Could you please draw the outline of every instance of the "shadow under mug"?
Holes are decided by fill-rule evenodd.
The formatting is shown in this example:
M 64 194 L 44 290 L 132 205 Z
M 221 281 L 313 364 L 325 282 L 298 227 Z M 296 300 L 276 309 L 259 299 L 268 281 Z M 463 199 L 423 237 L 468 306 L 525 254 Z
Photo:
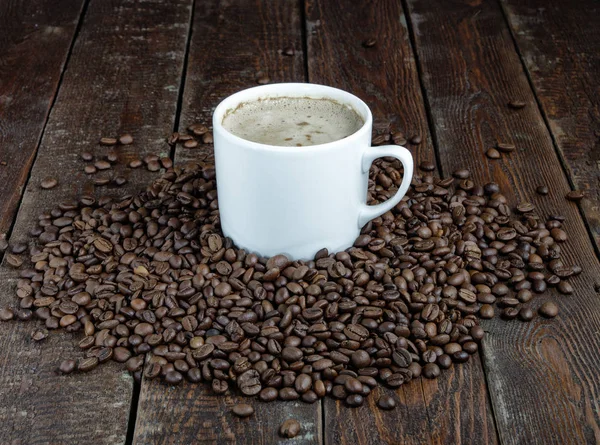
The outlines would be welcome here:
M 230 237 L 237 246 L 266 257 L 282 253 L 292 259 L 312 259 L 317 251 L 325 247 L 331 252 L 342 251 L 352 246 L 362 227 L 369 221 L 392 209 L 404 196 L 411 182 L 413 171 L 413 158 L 406 148 L 394 145 L 371 147 L 372 115 L 367 105 L 354 95 L 338 89 L 321 85 L 297 83 L 282 83 L 255 87 L 238 92 L 224 99 L 216 108 L 213 115 L 213 129 L 218 198 L 221 224 L 224 235 Z M 222 121 L 227 111 L 235 109 L 240 103 L 274 97 L 294 97 L 327 98 L 352 106 L 364 120 L 364 126 L 348 137 L 325 144 L 297 147 L 286 147 L 267 145 L 242 139 L 223 128 Z M 381 204 L 370 206 L 366 204 L 369 168 L 376 158 L 389 156 L 399 159 L 404 167 L 403 180 L 395 195 Z

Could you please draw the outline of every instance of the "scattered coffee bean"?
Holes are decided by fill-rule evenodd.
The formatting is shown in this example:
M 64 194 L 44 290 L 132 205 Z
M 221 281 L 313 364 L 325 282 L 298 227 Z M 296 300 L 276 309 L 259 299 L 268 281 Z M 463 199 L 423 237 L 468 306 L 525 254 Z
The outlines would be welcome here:
M 129 162 L 131 163 L 128 164 L 130 168 L 135 169 L 140 167 L 144 164 L 143 163 L 140 159 L 135 159 Z
M 159 171 L 161 167 L 161 166 L 158 161 L 154 160 L 147 162 L 147 170 L 153 172 Z
M 311 261 L 290 261 L 284 254 L 265 259 L 238 248 L 220 232 L 215 172 L 211 166 L 174 167 L 168 158 L 149 155 L 142 160 L 149 170 L 167 170 L 138 195 L 115 198 L 82 196 L 78 202 L 63 203 L 40 217 L 32 235 L 37 242 L 25 244 L 32 266 L 22 270 L 17 289 L 17 311 L 0 310 L 0 319 L 29 320 L 35 313 L 49 331 L 61 327 L 86 334 L 79 344 L 86 358 L 78 366 L 83 372 L 112 359 L 120 363 L 137 378 L 160 378 L 167 384 L 204 381 L 217 394 L 236 392 L 264 400 L 301 400 L 309 404 L 329 394 L 351 406 L 360 406 L 378 382 L 396 388 L 421 375 L 435 379 L 443 370 L 470 359 L 485 334 L 478 321 L 501 314 L 526 319 L 531 315 L 522 306 L 552 285 L 567 293 L 572 290 L 568 278 L 582 269 L 561 264 L 559 244 L 567 239 L 562 217 L 537 218 L 533 204 L 521 203 L 516 210 L 508 207 L 497 183 L 475 184 L 466 169 L 458 169 L 449 180 L 436 178 L 426 164 L 423 175 L 415 175 L 406 198 L 384 216 L 369 223 L 350 249 L 340 252 L 319 251 Z M 373 163 L 368 194 L 369 204 L 377 204 L 392 194 L 402 175 L 399 163 L 383 157 Z M 182 143 L 210 134 L 208 128 L 190 127 L 190 133 L 175 138 Z M 387 129 L 379 136 L 383 144 L 402 136 Z
M 23 263 L 23 259 L 20 257 L 16 255 L 12 254 L 7 254 L 6 257 L 6 261 L 8 265 L 14 268 L 20 268 Z
M 118 176 L 113 179 L 113 183 L 118 186 L 122 186 L 128 182 L 126 178 L 122 176 Z
M 256 82 L 261 85 L 267 84 L 271 81 L 269 77 L 265 75 L 261 75 L 257 76 Z
M 362 42 L 362 46 L 366 48 L 370 48 L 374 47 L 377 43 L 377 40 L 374 38 L 368 38 Z
M 300 433 L 301 427 L 300 423 L 294 419 L 286 419 L 282 424 L 280 428 L 280 435 L 285 438 L 291 438 L 295 437 Z
M 524 108 L 526 105 L 526 103 L 522 101 L 516 100 L 511 100 L 508 104 L 509 107 L 516 110 Z
M 57 186 L 59 181 L 55 178 L 49 177 L 44 179 L 40 182 L 41 189 L 51 189 Z
M 504 153 L 510 153 L 514 151 L 515 151 L 516 148 L 514 144 L 508 143 L 497 143 L 496 146 L 497 150 Z
M 550 301 L 551 302 L 546 302 L 541 305 L 538 311 L 541 316 L 548 318 L 553 318 L 557 316 L 559 311 L 558 307 L 555 303 Z
M 419 168 L 423 171 L 431 171 L 435 170 L 435 164 L 431 163 L 433 162 L 424 161 L 420 163 Z
M 549 191 L 548 187 L 544 185 L 541 185 L 536 187 L 536 193 L 537 193 L 543 196 L 547 195 L 549 192 Z
M 410 140 L 411 144 L 418 145 L 422 142 L 422 137 L 419 135 L 414 135 Z
M 585 195 L 584 194 L 583 192 L 578 190 L 573 190 L 575 191 L 571 191 L 566 195 L 566 199 L 570 201 L 577 202 L 581 201 Z
M 198 147 L 199 144 L 197 140 L 193 139 L 191 139 L 186 141 L 185 141 L 183 145 L 185 148 L 192 149 Z
M 388 394 L 384 394 L 382 395 L 381 395 L 377 403 L 378 407 L 385 410 L 391 410 L 395 408 L 397 404 L 395 399 L 392 395 Z
M 110 162 L 103 160 L 97 160 L 94 164 L 95 168 L 99 170 L 106 170 L 111 168 L 111 166 Z
M 534 312 L 528 307 L 522 307 L 519 311 L 518 315 L 521 320 L 525 321 L 529 321 L 533 319 L 534 317 Z
M 8 321 L 13 319 L 14 317 L 14 311 L 7 307 L 2 307 L 4 308 L 0 308 L 0 321 Z
M 85 358 L 80 361 L 78 365 L 78 370 L 82 372 L 88 372 L 92 370 L 98 366 L 99 362 L 99 361 L 98 357 L 96 357 L 92 356 L 92 357 Z
M 116 152 L 112 151 L 106 155 L 106 160 L 112 164 L 117 162 L 118 160 L 118 156 Z
M 232 409 L 233 414 L 239 417 L 243 418 L 248 417 L 254 414 L 254 409 L 252 406 L 248 404 L 241 403 L 233 406 Z
M 113 146 L 117 144 L 117 139 L 112 137 L 102 137 L 99 142 L 101 144 L 99 145 L 109 146 Z
M 92 153 L 88 152 L 82 152 L 80 155 L 83 161 L 89 162 L 93 160 L 93 156 Z
M 48 336 L 48 330 L 46 329 L 38 329 L 34 331 L 33 331 L 31 335 L 32 340 L 36 341 L 41 341 L 47 338 Z
M 208 128 L 204 125 L 199 123 L 195 124 L 192 124 L 187 128 L 189 132 L 196 136 L 201 136 L 207 132 L 208 132 Z M 178 133 L 176 137 L 179 137 Z
M 68 374 L 72 373 L 75 369 L 77 365 L 76 361 L 71 359 L 69 359 L 61 362 L 58 369 L 63 374 Z
M 127 133 L 120 136 L 118 142 L 122 145 L 129 145 L 133 143 L 135 141 L 134 140 L 131 134 L 130 134 Z
M 87 174 L 94 174 L 97 172 L 97 168 L 93 165 L 89 164 L 91 165 L 86 165 L 84 168 L 84 172 Z
M 202 136 L 202 140 L 203 144 L 212 144 L 213 142 L 213 137 L 212 133 L 208 132 Z
M 282 50 L 282 54 L 288 56 L 293 56 L 295 55 L 295 51 L 293 47 L 289 46 Z
M 486 156 L 491 159 L 498 159 L 501 157 L 500 153 L 497 149 L 493 148 L 489 148 L 486 152 Z

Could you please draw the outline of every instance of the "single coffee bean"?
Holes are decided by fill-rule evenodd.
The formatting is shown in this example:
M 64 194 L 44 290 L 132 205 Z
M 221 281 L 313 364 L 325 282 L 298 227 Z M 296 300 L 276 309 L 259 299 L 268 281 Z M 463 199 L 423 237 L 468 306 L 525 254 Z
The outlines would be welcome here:
M 509 107 L 513 109 L 518 110 L 524 108 L 526 105 L 526 103 L 522 101 L 518 100 L 511 100 L 508 104 Z
M 99 145 L 112 146 L 117 144 L 117 139 L 112 137 L 102 137 L 99 142 L 101 144 Z
M 16 255 L 12 254 L 7 254 L 5 257 L 8 265 L 14 268 L 18 268 L 22 266 L 23 262 L 22 258 Z
M 58 185 L 58 181 L 56 178 L 48 177 L 39 182 L 42 189 L 51 189 L 57 186 Z
M 238 404 L 237 404 L 232 407 L 232 412 L 235 416 L 243 418 L 248 417 L 254 414 L 254 409 L 251 405 L 242 403 Z
M 301 427 L 300 423 L 294 419 L 286 419 L 282 424 L 279 431 L 281 436 L 285 438 L 291 438 L 295 437 L 300 433 Z
M 58 369 L 63 374 L 68 374 L 72 373 L 75 369 L 77 365 L 76 361 L 71 359 L 69 359 L 61 362 Z
M 120 136 L 118 142 L 122 145 L 129 145 L 133 143 L 135 141 L 134 140 L 131 134 L 130 134 L 127 133 Z
M 81 159 L 84 161 L 89 162 L 93 160 L 93 156 L 92 153 L 88 152 L 82 152 L 80 155 Z
M 99 360 L 98 357 L 92 357 L 94 356 L 83 359 L 79 362 L 78 366 L 78 370 L 82 372 L 88 372 L 94 369 L 99 364 Z
M 506 143 L 497 143 L 496 146 L 497 150 L 504 153 L 509 153 L 514 151 L 515 150 L 515 146 L 514 144 Z
M 489 304 L 484 304 L 480 307 L 479 314 L 480 312 L 480 317 L 486 319 L 490 319 L 494 317 L 495 313 L 493 306 Z
M 395 408 L 397 404 L 395 399 L 392 395 L 388 394 L 385 394 L 381 395 L 377 403 L 377 404 L 380 409 L 387 410 L 391 410 Z
M 435 165 L 431 162 L 424 161 L 420 163 L 419 168 L 424 171 L 431 171 L 435 170 Z
M 84 172 L 87 174 L 94 174 L 97 172 L 97 168 L 93 165 L 89 164 L 91 165 L 86 165 L 84 168 Z
M 173 370 L 166 373 L 164 379 L 167 384 L 172 385 L 177 385 L 181 383 L 183 379 L 183 375 L 179 372 L 175 370 Z
M 551 302 L 546 302 L 541 305 L 538 311 L 541 316 L 548 318 L 553 318 L 557 316 L 559 311 L 558 307 L 555 303 L 550 301 Z
M 131 161 L 130 162 L 128 165 L 130 168 L 135 169 L 140 167 L 143 165 L 143 161 L 139 159 L 135 159 Z
M 364 401 L 364 399 L 362 395 L 358 394 L 352 394 L 348 396 L 347 397 L 345 401 L 348 406 L 353 407 L 357 407 L 362 405 Z
M 256 77 L 256 82 L 261 85 L 267 84 L 271 81 L 269 77 L 265 75 L 260 75 Z
M 366 48 L 371 48 L 375 46 L 377 44 L 377 40 L 374 38 L 372 37 L 367 39 L 362 42 L 362 46 Z
M 185 148 L 190 149 L 197 148 L 199 144 L 197 140 L 193 139 L 192 139 L 185 141 L 183 145 L 184 147 Z
M 0 308 L 0 321 L 9 321 L 13 319 L 14 318 L 14 314 L 13 310 L 7 307 L 2 307 L 4 308 Z
M 425 378 L 432 379 L 437 378 L 440 374 L 440 369 L 438 365 L 434 363 L 428 363 L 423 367 L 422 374 Z
M 534 318 L 534 314 L 532 310 L 528 307 L 524 306 L 519 311 L 518 315 L 521 320 L 525 321 L 529 321 L 533 319 Z
M 537 193 L 544 196 L 548 194 L 549 192 L 549 191 L 548 187 L 544 185 L 541 185 L 536 187 L 536 193 Z
M 111 166 L 110 162 L 103 160 L 98 160 L 94 163 L 94 167 L 98 170 L 106 170 L 111 168 Z
M 585 195 L 584 194 L 583 192 L 578 190 L 573 190 L 575 191 L 571 191 L 566 195 L 566 199 L 570 201 L 577 202 L 581 201 Z
M 294 48 L 292 47 L 286 47 L 280 52 L 284 55 L 289 56 L 294 56 L 295 52 Z
M 501 156 L 499 151 L 495 148 L 489 148 L 486 152 L 486 156 L 491 159 L 499 159 Z

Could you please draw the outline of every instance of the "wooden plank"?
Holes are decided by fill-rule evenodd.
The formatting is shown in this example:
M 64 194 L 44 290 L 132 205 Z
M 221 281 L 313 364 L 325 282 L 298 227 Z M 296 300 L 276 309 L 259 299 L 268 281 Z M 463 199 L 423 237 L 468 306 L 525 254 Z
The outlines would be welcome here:
M 436 0 L 425 3 L 409 0 L 410 17 L 427 98 L 430 105 L 444 173 L 468 166 L 477 182 L 482 183 L 492 180 L 498 183 L 512 205 L 524 201 L 534 202 L 540 215 L 565 214 L 569 240 L 562 248 L 564 264 L 580 264 L 585 271 L 571 281 L 575 289 L 574 295 L 558 297 L 553 290 L 533 302 L 534 308 L 551 296 L 560 307 L 560 315 L 550 322 L 539 318 L 530 323 L 494 321 L 485 325 L 490 332 L 484 341 L 483 358 L 500 439 L 505 444 L 539 443 L 547 444 L 592 443 L 600 442 L 600 382 L 597 377 L 600 373 L 600 301 L 592 285 L 600 273 L 600 268 L 582 219 L 575 204 L 565 201 L 564 196 L 570 188 L 553 147 L 551 138 L 537 107 L 530 106 L 518 111 L 509 109 L 506 104 L 513 99 L 535 104 L 535 100 L 498 4 L 491 2 L 448 2 Z M 485 157 L 484 151 L 498 142 L 514 143 L 518 150 L 493 162 Z M 553 192 L 546 197 L 536 196 L 535 189 L 538 184 L 546 184 Z
M 165 127 L 173 126 L 190 13 L 189 2 L 182 0 L 168 2 L 145 2 L 143 7 L 129 0 L 109 2 L 93 0 L 90 4 L 59 93 L 48 122 L 16 222 L 12 237 L 13 241 L 28 241 L 28 233 L 40 213 L 49 210 L 62 201 L 75 198 L 82 192 L 94 194 L 90 181 L 83 173 L 84 163 L 78 158 L 83 149 L 105 154 L 108 149 L 97 146 L 100 136 L 132 132 L 135 144 L 117 149 L 122 163 L 115 170 L 129 178 L 129 184 L 111 193 L 131 193 L 143 188 L 152 176 L 150 172 L 125 168 L 127 161 L 135 156 L 156 153 L 168 154 L 169 149 L 164 142 Z M 125 444 L 134 382 L 120 364 L 103 365 L 88 375 L 76 374 L 61 377 L 55 371 L 61 359 L 80 356 L 76 344 L 81 336 L 55 332 L 42 343 L 34 343 L 29 336 L 37 323 L 0 323 L 0 422 L 0 443 L 20 443 L 24 444 L 67 443 Z M 16 299 L 14 292 L 17 272 L 4 265 L 0 268 L 0 306 L 13 305 Z M 59 185 L 53 190 L 40 190 L 40 180 L 47 176 L 59 178 Z
M 406 136 L 422 135 L 423 143 L 408 145 L 417 163 L 424 161 L 434 162 L 434 153 L 416 66 L 401 2 L 389 0 L 376 3 L 313 1 L 307 1 L 308 68 L 310 81 L 339 87 L 359 96 L 371 107 L 378 130 L 387 127 L 404 132 Z M 391 443 L 496 443 L 496 434 L 480 361 L 476 359 L 443 373 L 437 381 L 421 379 L 406 385 L 397 392 L 401 402 L 400 407 L 390 412 L 381 412 L 376 406 L 376 398 L 368 398 L 368 405 L 356 410 L 346 410 L 340 401 L 325 400 L 325 443 L 368 444 Z M 377 39 L 374 47 L 365 48 L 361 43 L 371 38 Z
M 271 2 L 264 0 L 254 0 L 224 3 L 212 0 L 197 2 L 191 46 L 191 55 L 186 78 L 180 121 L 180 132 L 185 132 L 188 125 L 197 122 L 212 127 L 212 112 L 222 99 L 240 90 L 258 85 L 257 80 L 264 75 L 272 82 L 305 82 L 301 16 L 298 2 L 290 0 Z M 185 149 L 178 144 L 176 152 L 176 162 L 196 161 L 212 157 L 212 145 L 206 145 L 194 150 Z M 281 54 L 284 48 L 292 48 L 296 52 L 292 57 Z
M 212 111 L 219 101 L 238 90 L 257 85 L 257 73 L 262 71 L 274 82 L 304 81 L 301 16 L 298 2 L 291 0 L 275 2 L 260 0 L 240 2 L 213 1 L 196 1 L 192 37 L 180 121 L 180 131 L 184 133 L 187 126 L 195 122 L 211 125 Z M 216 396 L 204 384 L 187 386 L 165 391 L 165 385 L 143 379 L 134 440 L 136 444 L 223 443 L 271 444 L 280 442 L 309 444 L 322 443 L 321 426 L 321 403 L 309 404 L 288 402 L 263 403 L 255 399 L 230 394 L 226 397 Z M 190 150 L 178 145 L 175 154 L 176 164 L 212 158 L 212 145 L 205 145 L 198 149 Z M 283 440 L 278 434 L 281 423 L 288 418 L 296 418 L 303 427 L 301 434 L 292 440 Z M 250 419 L 239 419 L 230 414 L 231 406 L 236 403 L 250 403 L 256 411 Z M 280 50 L 290 45 L 297 51 L 293 57 L 280 54 Z
M 14 219 L 49 111 L 59 85 L 59 80 L 71 46 L 85 0 L 69 0 L 58 4 L 50 0 L 41 0 L 33 2 L 7 1 L 0 3 L 0 162 L 7 162 L 0 167 L 0 235 L 9 231 Z
M 506 15 L 537 97 L 570 178 L 576 189 L 585 190 L 588 198 L 580 203 L 584 216 L 593 234 L 597 248 L 600 252 L 600 58 L 597 51 L 600 46 L 600 6 L 597 1 L 588 0 L 573 2 L 550 2 L 538 0 L 515 1 L 511 0 L 502 0 Z

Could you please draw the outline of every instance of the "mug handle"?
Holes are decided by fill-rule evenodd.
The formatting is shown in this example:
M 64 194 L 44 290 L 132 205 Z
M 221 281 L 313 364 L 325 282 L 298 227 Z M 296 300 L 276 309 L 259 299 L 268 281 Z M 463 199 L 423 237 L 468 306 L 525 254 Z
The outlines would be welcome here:
M 403 166 L 404 172 L 402 182 L 394 196 L 386 201 L 376 205 L 372 205 L 363 204 L 359 210 L 358 223 L 359 230 L 369 221 L 385 213 L 398 204 L 409 188 L 413 174 L 413 159 L 411 154 L 406 148 L 396 145 L 389 145 L 385 146 L 368 147 L 364 153 L 362 159 L 362 172 L 367 174 L 373 161 L 378 158 L 390 156 L 399 159 Z

